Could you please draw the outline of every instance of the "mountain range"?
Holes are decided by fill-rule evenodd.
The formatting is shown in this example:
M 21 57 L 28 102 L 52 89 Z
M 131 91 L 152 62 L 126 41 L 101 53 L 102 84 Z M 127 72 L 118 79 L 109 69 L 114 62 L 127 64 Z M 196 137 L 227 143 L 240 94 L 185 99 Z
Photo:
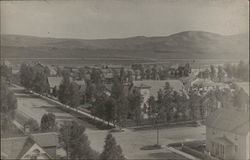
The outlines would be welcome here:
M 244 59 L 249 57 L 249 39 L 248 34 L 229 35 L 222 35 L 208 32 L 198 31 L 186 31 L 167 36 L 157 37 L 149 37 L 141 36 L 117 39 L 97 39 L 93 40 L 77 39 L 50 38 L 18 35 L 1 35 L 1 48 L 2 56 L 6 58 L 85 58 L 109 58 L 114 57 L 118 58 L 145 59 L 166 59 L 170 58 L 183 59 L 187 58 L 192 59 Z

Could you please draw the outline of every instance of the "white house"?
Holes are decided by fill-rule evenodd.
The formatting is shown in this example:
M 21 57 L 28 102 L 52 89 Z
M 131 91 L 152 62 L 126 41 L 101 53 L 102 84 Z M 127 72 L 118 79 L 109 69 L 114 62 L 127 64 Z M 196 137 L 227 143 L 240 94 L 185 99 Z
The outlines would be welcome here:
M 206 124 L 206 149 L 210 154 L 212 156 L 225 160 L 249 160 L 249 154 L 250 150 L 249 145 L 249 113 L 235 107 L 233 108 L 222 108 L 218 109 L 207 117 Z

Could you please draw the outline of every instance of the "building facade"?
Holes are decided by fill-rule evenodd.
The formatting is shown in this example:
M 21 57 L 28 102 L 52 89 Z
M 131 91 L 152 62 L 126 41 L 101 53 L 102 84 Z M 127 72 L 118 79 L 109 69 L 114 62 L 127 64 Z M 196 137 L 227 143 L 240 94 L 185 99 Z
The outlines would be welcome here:
M 206 149 L 209 154 L 214 157 L 225 160 L 249 160 L 249 154 L 250 150 L 249 145 L 249 117 L 248 113 L 241 110 L 237 108 L 221 108 L 216 110 L 216 111 L 209 115 L 206 121 Z

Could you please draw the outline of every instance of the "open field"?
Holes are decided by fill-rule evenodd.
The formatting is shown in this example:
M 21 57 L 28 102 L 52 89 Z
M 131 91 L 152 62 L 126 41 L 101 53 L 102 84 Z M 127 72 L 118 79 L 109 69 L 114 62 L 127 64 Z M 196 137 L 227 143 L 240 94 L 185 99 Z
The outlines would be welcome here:
M 18 104 L 18 112 L 20 112 L 24 115 L 28 116 L 40 122 L 41 117 L 44 113 L 51 112 L 55 114 L 57 122 L 68 120 L 76 119 L 86 127 L 86 133 L 88 136 L 91 143 L 92 148 L 99 152 L 101 152 L 103 148 L 105 138 L 109 130 L 99 130 L 94 126 L 85 121 L 75 118 L 74 116 L 59 109 L 58 106 L 39 97 L 26 93 L 22 87 L 16 87 L 11 89 L 13 90 L 17 96 Z M 125 129 L 125 132 L 119 132 L 113 133 L 117 141 L 121 146 L 125 155 L 130 159 L 177 159 L 186 159 L 182 157 L 171 152 L 166 148 L 161 149 L 157 150 L 140 150 L 140 148 L 146 145 L 151 145 L 156 143 L 156 130 L 143 130 L 137 131 L 130 129 Z M 205 129 L 203 125 L 199 127 L 190 127 L 170 128 L 166 128 L 160 129 L 160 144 L 164 146 L 170 143 L 181 142 L 179 141 L 200 140 L 205 139 Z
M 12 89 L 15 93 L 17 97 L 18 104 L 17 112 L 22 115 L 26 115 L 27 117 L 35 119 L 39 124 L 42 117 L 45 113 L 50 113 L 48 112 L 55 114 L 57 123 L 60 123 L 64 121 L 75 119 L 75 120 L 79 120 L 70 114 L 58 109 L 59 106 L 53 103 L 43 99 L 37 96 L 35 96 L 29 93 L 25 93 L 25 90 L 21 87 L 17 87 L 19 88 L 12 88 Z M 94 126 L 86 122 L 82 121 L 81 121 L 87 128 L 92 129 L 96 129 Z

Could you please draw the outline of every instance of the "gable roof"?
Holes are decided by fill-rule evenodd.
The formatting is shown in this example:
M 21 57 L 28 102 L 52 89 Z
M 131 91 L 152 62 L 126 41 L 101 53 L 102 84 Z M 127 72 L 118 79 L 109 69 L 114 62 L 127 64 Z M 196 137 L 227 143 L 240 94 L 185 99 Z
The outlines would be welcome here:
M 238 82 L 240 83 L 235 83 L 241 88 L 249 95 L 249 82 Z
M 42 147 L 46 147 L 57 146 L 58 144 L 58 138 L 57 133 L 51 132 L 47 133 L 42 133 L 32 134 L 30 135 L 32 139 Z
M 173 88 L 173 90 L 178 91 L 176 92 L 183 91 L 185 92 L 183 83 L 179 80 L 143 80 L 141 81 L 133 81 L 133 86 L 135 87 L 139 87 L 143 86 L 141 87 L 147 86 L 151 88 L 149 88 L 150 92 L 150 95 L 156 97 L 157 97 L 158 93 L 158 92 L 160 89 L 164 89 L 166 82 L 168 82 L 169 83 L 171 88 Z M 187 95 L 186 92 L 185 94 Z
M 236 109 L 237 108 L 222 108 L 218 109 L 209 115 L 206 120 L 206 126 L 229 132 L 235 133 L 236 134 L 240 134 L 244 135 L 248 133 L 249 131 L 249 117 L 248 112 L 241 111 Z
M 61 83 L 62 83 L 63 79 L 62 77 L 48 77 L 48 81 L 51 88 L 54 88 L 56 86 L 58 89 Z
M 35 143 L 42 147 L 42 148 L 47 147 L 57 146 L 58 142 L 57 136 L 56 133 L 52 133 L 54 132 L 50 133 L 45 133 L 31 134 L 30 136 L 20 137 L 5 138 L 1 139 L 1 154 L 5 155 L 5 158 L 7 155 L 7 159 L 17 159 L 23 156 Z M 50 156 L 48 152 L 47 154 Z M 44 150 L 45 152 L 47 151 L 45 150 Z

